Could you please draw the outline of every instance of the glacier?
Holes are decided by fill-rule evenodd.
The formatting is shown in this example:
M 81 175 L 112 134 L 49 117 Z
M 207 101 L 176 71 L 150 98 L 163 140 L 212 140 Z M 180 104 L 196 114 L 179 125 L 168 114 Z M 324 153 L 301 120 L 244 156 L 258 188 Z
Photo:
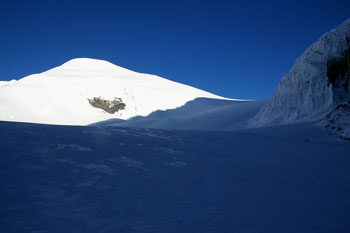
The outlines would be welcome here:
M 350 92 L 342 88 L 338 88 L 331 83 L 327 76 L 327 64 L 331 59 L 341 57 L 346 50 L 350 48 L 350 18 L 336 28 L 325 34 L 305 51 L 296 61 L 291 69 L 282 79 L 276 88 L 271 99 L 269 101 L 250 122 L 250 127 L 255 127 L 278 124 L 284 124 L 319 120 L 335 107 L 345 101 L 350 100 Z

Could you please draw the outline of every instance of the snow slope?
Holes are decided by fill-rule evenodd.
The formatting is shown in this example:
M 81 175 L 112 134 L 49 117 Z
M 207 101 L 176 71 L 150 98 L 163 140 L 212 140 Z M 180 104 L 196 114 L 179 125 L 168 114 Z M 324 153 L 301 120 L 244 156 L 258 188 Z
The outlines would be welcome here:
M 113 118 L 124 119 L 128 119 L 135 116 L 146 116 L 155 111 L 160 110 L 174 109 L 181 106 L 190 101 L 200 97 L 223 99 L 225 98 L 188 86 L 181 84 L 153 75 L 139 73 L 119 67 L 106 61 L 84 58 L 77 58 L 69 61 L 60 66 L 39 74 L 30 75 L 18 81 L 4 82 L 0 83 L 0 120 L 26 122 L 55 124 L 72 125 L 85 125 Z M 125 110 L 120 111 L 112 115 L 107 113 L 100 109 L 94 108 L 89 104 L 88 100 L 94 97 L 101 97 L 106 99 L 121 98 L 126 105 Z
M 146 232 L 159 233 L 230 233 L 235 232 L 254 233 L 258 232 L 275 233 L 321 233 L 350 232 L 350 158 L 349 154 L 350 144 L 330 138 L 324 128 L 316 128 L 310 124 L 294 125 L 254 129 L 238 132 L 192 131 L 175 131 L 109 127 L 81 127 L 42 125 L 7 122 L 0 122 L 0 232 L 13 233 L 41 232 L 110 233 L 142 233 Z
M 115 119 L 99 122 L 93 125 L 102 126 L 110 126 L 133 127 L 147 128 L 168 129 L 195 130 L 237 130 L 246 128 L 248 124 L 248 120 L 252 118 L 261 108 L 267 101 L 234 101 L 218 99 L 198 98 L 187 103 L 183 106 L 175 109 L 164 111 L 157 111 L 145 117 L 135 117 L 128 120 L 121 120 Z
M 309 47 L 295 63 L 291 70 L 284 76 L 278 85 L 271 99 L 266 106 L 262 108 L 258 114 L 249 122 L 252 127 L 268 125 L 308 121 L 321 118 L 339 104 L 350 98 L 350 92 L 341 88 L 337 88 L 330 83 L 327 76 L 327 62 L 333 58 L 342 56 L 342 53 L 349 47 L 350 31 L 350 19 L 349 19 L 331 31 L 323 35 L 319 40 Z

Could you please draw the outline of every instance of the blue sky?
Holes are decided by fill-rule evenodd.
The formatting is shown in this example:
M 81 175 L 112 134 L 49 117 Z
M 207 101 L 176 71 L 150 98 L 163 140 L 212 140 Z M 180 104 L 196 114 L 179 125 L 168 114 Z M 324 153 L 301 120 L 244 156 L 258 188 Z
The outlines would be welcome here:
M 323 34 L 349 18 L 350 1 L 341 0 L 325 1 L 218 1 L 132 1 L 67 1 L 63 0 L 29 1 L 1 0 L 0 7 L 0 80 L 18 79 L 33 73 L 38 73 L 54 67 L 76 57 L 87 57 L 107 60 L 120 66 L 140 72 L 156 74 L 165 78 L 200 88 L 224 96 L 234 98 L 259 99 L 269 98 L 281 78 L 290 68 L 303 51 Z

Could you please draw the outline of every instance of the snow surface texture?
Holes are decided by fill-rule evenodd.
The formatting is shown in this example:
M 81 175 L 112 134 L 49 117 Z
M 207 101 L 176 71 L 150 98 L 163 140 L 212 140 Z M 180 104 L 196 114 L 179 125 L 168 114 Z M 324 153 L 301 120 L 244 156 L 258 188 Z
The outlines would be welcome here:
M 320 123 L 323 126 L 331 131 L 330 135 L 334 135 L 338 138 L 344 140 L 350 141 L 350 101 L 346 103 L 339 105 L 326 116 Z
M 182 106 L 189 101 L 201 97 L 223 99 L 225 98 L 185 85 L 181 84 L 153 75 L 139 73 L 119 67 L 106 61 L 84 58 L 80 58 L 71 60 L 60 66 L 39 74 L 30 75 L 18 81 L 0 82 L 0 120 L 26 122 L 55 124 L 72 125 L 85 125 L 113 118 L 126 119 L 137 116 L 146 116 L 155 111 L 162 110 L 173 109 Z M 107 99 L 121 98 L 126 105 L 125 109 L 112 115 L 102 110 L 92 107 L 87 100 L 95 97 L 99 97 Z
M 278 85 L 271 99 L 250 122 L 250 126 L 256 127 L 266 125 L 291 123 L 296 122 L 308 121 L 320 118 L 330 111 L 339 104 L 345 101 L 345 98 L 339 98 L 344 96 L 343 90 L 336 90 L 329 81 L 327 77 L 327 62 L 332 58 L 341 56 L 343 52 L 347 47 L 347 43 L 346 38 L 350 38 L 350 18 L 347 21 L 331 31 L 323 35 L 317 42 L 310 46 L 296 62 L 292 68 L 282 79 Z
M 128 120 L 121 120 L 115 119 L 105 121 L 93 124 L 99 126 L 110 126 L 133 127 L 167 129 L 198 130 L 236 130 L 246 128 L 248 124 L 248 120 L 252 118 L 261 108 L 267 101 L 236 101 L 202 98 L 198 98 L 187 103 L 183 106 L 172 110 L 162 111 L 157 111 L 146 117 L 135 117 Z
M 330 138 L 326 129 L 307 124 L 255 129 L 240 132 L 174 131 L 110 127 L 83 127 L 40 125 L 8 122 L 0 122 L 0 232 L 9 233 L 49 232 L 102 233 L 142 233 L 146 232 L 159 233 L 231 233 L 235 232 L 248 233 L 321 233 L 350 232 L 350 158 L 349 154 L 350 144 Z

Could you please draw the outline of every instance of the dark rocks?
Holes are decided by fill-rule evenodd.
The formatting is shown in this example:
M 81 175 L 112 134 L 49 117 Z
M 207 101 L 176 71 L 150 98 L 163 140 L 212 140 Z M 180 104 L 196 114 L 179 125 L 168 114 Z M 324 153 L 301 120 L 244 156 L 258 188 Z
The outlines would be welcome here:
M 118 111 L 121 110 L 125 109 L 126 105 L 127 104 L 123 103 L 121 98 L 118 98 L 116 97 L 111 100 L 107 100 L 100 97 L 95 97 L 91 99 L 88 99 L 89 102 L 93 107 L 102 109 L 108 113 L 113 114 Z
M 324 127 L 327 128 L 330 132 L 329 136 L 330 135 L 334 135 L 338 137 L 339 139 L 343 140 L 350 141 L 350 101 L 346 102 L 335 107 L 329 114 L 328 113 L 324 119 Z

